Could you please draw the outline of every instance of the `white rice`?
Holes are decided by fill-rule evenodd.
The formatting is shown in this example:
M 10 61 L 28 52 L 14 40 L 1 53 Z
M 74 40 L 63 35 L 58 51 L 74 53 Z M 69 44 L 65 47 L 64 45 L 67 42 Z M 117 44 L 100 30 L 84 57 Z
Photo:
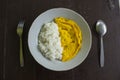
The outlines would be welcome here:
M 53 22 L 48 22 L 50 23 L 47 23 L 41 28 L 38 39 L 39 39 L 38 42 L 38 47 L 44 56 L 51 60 L 56 60 L 54 59 L 61 60 L 62 56 L 63 47 L 61 45 L 61 41 L 60 40 L 58 28 L 57 24 Z

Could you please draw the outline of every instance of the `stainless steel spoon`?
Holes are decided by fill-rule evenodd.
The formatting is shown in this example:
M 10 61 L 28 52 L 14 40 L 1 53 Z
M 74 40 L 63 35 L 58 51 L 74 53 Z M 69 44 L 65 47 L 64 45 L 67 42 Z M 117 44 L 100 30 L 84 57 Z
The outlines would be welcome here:
M 103 67 L 104 67 L 104 53 L 103 40 L 103 36 L 106 34 L 107 30 L 106 24 L 101 20 L 98 20 L 96 24 L 96 30 L 99 35 L 100 39 L 100 66 Z

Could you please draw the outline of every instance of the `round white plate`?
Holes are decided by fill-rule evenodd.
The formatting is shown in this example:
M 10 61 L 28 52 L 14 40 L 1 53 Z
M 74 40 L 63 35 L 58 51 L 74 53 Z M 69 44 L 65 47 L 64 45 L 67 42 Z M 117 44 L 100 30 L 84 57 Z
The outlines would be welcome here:
M 91 32 L 89 26 L 83 17 L 79 14 L 72 10 L 64 8 L 53 8 L 55 9 L 51 9 L 44 12 L 37 17 L 32 24 L 29 31 L 28 36 L 28 43 L 29 49 L 32 55 L 37 62 L 44 67 L 51 70 L 58 71 L 63 71 L 72 69 L 79 65 L 84 61 L 87 56 L 89 52 L 91 47 L 92 39 Z M 38 49 L 38 35 L 41 28 L 43 24 L 44 24 L 51 21 L 56 17 L 60 17 L 60 16 L 68 18 L 73 20 L 80 26 L 82 33 L 83 38 L 82 43 L 82 47 L 80 51 L 79 52 L 76 57 L 75 56 L 72 60 L 65 62 L 55 61 L 51 61 L 45 58 Z

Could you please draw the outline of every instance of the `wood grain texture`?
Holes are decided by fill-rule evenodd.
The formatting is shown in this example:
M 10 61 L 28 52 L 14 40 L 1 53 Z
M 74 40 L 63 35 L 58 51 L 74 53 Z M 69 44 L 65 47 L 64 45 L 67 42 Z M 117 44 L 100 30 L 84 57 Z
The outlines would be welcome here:
M 108 4 L 108 0 L 87 0 L 89 1 L 83 0 L 6 0 L 5 0 L 0 1 L 0 32 L 1 36 L 0 41 L 0 80 L 120 80 L 120 30 L 120 16 L 118 6 L 118 0 L 114 0 L 115 7 L 114 9 L 110 9 Z M 80 65 L 72 70 L 59 72 L 53 71 L 48 70 L 44 68 L 35 61 L 29 51 L 27 42 L 28 32 L 31 25 L 34 20 L 38 15 L 47 10 L 52 8 L 56 8 L 57 7 L 63 7 L 71 9 L 77 12 L 83 16 L 85 18 L 89 25 L 92 32 L 92 46 L 88 56 L 84 62 Z M 108 30 L 107 34 L 104 36 L 104 40 L 105 60 L 105 67 L 100 69 L 99 64 L 99 43 L 97 35 L 95 31 L 95 24 L 98 19 L 103 19 L 106 23 Z M 24 58 L 25 56 L 25 65 L 22 69 L 19 64 L 19 38 L 16 33 L 16 30 L 18 22 L 23 19 L 24 21 L 25 19 L 25 24 L 23 36 Z
M 3 7 L 4 1 L 1 1 L 0 4 L 0 36 L 1 34 L 0 39 L 0 80 L 2 80 L 4 75 L 3 74 L 3 63 L 4 57 L 3 59 L 4 55 L 4 28 L 5 30 L 4 25 L 4 16 L 5 18 L 4 13 L 4 5 Z

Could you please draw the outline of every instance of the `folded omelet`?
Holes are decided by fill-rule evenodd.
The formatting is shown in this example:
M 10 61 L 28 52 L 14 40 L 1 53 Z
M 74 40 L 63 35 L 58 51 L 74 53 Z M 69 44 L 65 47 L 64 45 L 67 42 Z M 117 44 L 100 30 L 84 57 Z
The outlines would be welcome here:
M 69 19 L 62 17 L 58 17 L 54 19 L 55 23 L 59 26 L 58 27 L 60 34 L 61 40 L 61 44 L 63 48 L 62 57 L 62 61 L 64 62 L 70 60 L 77 55 L 79 50 L 81 49 L 82 43 L 82 33 L 80 28 L 77 24 L 77 23 L 70 19 Z

